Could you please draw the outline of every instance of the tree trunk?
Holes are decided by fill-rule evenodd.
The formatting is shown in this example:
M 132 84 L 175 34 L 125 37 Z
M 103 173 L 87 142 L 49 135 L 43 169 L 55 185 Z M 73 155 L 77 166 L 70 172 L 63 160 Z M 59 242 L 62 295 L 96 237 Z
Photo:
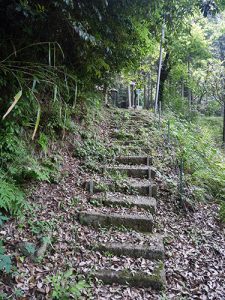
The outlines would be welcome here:
M 167 52 L 163 63 L 162 66 L 160 81 L 159 90 L 159 100 L 162 104 L 162 109 L 163 107 L 163 101 L 164 91 L 165 83 L 169 75 L 171 67 L 169 65 L 169 53 Z
M 147 106 L 147 95 L 146 82 L 144 82 L 144 107 L 146 110 Z
M 105 83 L 103 88 L 104 102 L 106 106 L 108 103 L 108 88 L 106 84 Z
M 131 108 L 131 93 L 130 84 L 128 84 L 128 108 Z
M 134 107 L 134 85 L 131 85 L 131 107 Z
M 223 107 L 223 145 L 225 148 L 225 102 L 224 100 Z
M 184 97 L 184 81 L 182 79 L 181 88 L 181 96 L 183 100 Z
M 150 85 L 151 83 L 150 92 L 150 108 L 153 108 L 154 107 L 153 94 L 154 83 L 152 79 L 151 78 Z
M 151 91 L 150 93 L 151 89 L 151 73 L 148 73 L 148 89 L 147 104 L 147 109 L 150 109 L 151 97 Z
M 192 108 L 192 92 L 190 88 L 188 86 L 188 97 L 189 109 L 191 112 Z M 191 73 L 190 68 L 190 59 L 188 59 L 188 76 L 190 82 Z
M 160 45 L 160 49 L 159 62 L 158 72 L 157 81 L 156 91 L 155 100 L 155 114 L 158 110 L 159 94 L 161 78 L 162 64 L 163 45 L 163 44 L 165 37 L 165 28 L 163 23 L 162 28 L 162 33 Z

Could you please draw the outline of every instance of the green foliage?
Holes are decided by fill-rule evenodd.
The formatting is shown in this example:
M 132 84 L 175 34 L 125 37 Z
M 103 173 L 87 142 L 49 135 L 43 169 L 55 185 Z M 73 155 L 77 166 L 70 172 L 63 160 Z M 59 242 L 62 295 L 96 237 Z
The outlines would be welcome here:
M 110 179 L 111 178 L 114 182 L 115 181 L 119 184 L 121 182 L 122 182 L 128 178 L 128 176 L 126 172 L 127 171 L 123 172 L 115 170 L 111 170 L 109 171 L 108 169 L 107 173 L 107 177 L 108 175 Z
M 50 229 L 52 229 L 54 225 L 54 222 L 52 221 L 37 221 L 29 220 L 28 222 L 31 232 L 36 235 L 40 235 L 40 234 L 42 235 L 50 231 Z
M 1 213 L 3 212 L 0 212 L 0 228 L 4 223 L 5 222 L 8 220 L 8 216 L 7 218 L 6 216 Z
M 13 215 L 16 215 L 21 214 L 22 211 L 26 206 L 25 196 L 23 192 L 12 182 L 7 182 L 4 178 L 0 177 L 0 208 Z
M 222 152 L 216 147 L 214 139 L 209 129 L 205 126 L 196 125 L 191 122 L 183 121 L 173 118 L 171 121 L 171 134 L 178 142 L 178 161 L 181 157 L 184 161 L 185 172 L 186 178 L 192 185 L 196 186 L 196 196 L 201 195 L 206 195 L 211 196 L 218 200 L 224 199 L 225 179 L 225 161 Z M 199 188 L 203 190 L 199 193 Z
M 63 273 L 64 272 L 59 272 L 55 275 L 47 277 L 47 281 L 52 284 L 52 299 L 59 300 L 67 300 L 71 299 L 71 295 L 74 299 L 80 299 L 81 295 L 82 295 L 82 291 L 86 290 L 90 288 L 90 285 L 83 279 L 79 276 L 75 276 L 73 270 L 74 269 L 69 269 L 67 272 Z
M 85 135 L 86 140 L 85 140 L 81 143 L 76 143 L 74 152 L 76 157 L 78 157 L 84 159 L 84 163 L 83 166 L 87 169 L 91 171 L 95 171 L 97 172 L 101 171 L 100 162 L 102 165 L 102 163 L 111 158 L 116 154 L 117 150 L 116 148 L 112 147 L 106 147 L 104 141 L 99 138 L 95 137 L 96 138 L 90 137 L 89 137 Z
M 20 132 L 20 128 L 15 124 L 11 124 L 5 131 L 0 133 L 0 141 L 1 145 L 0 149 L 1 155 L 1 166 L 3 170 L 7 171 L 7 174 L 11 176 L 14 180 L 21 181 L 29 179 L 33 179 L 43 181 L 50 181 L 52 175 L 53 175 L 57 172 L 56 164 L 47 159 L 42 162 L 38 161 L 37 157 L 31 155 L 31 150 L 22 138 L 18 136 Z M 46 145 L 44 145 L 44 139 L 45 135 L 42 135 L 42 142 L 43 151 L 47 150 L 46 149 Z
M 6 255 L 5 254 L 5 249 L 4 249 L 2 241 L 0 241 L 0 272 L 5 271 L 7 273 L 9 273 L 11 270 L 12 265 L 11 258 L 10 256 Z
M 33 255 L 34 254 L 36 250 L 34 245 L 31 243 L 26 243 L 25 250 L 27 251 L 28 255 Z
M 8 299 L 8 298 L 7 294 L 6 294 L 2 292 L 0 292 L 0 300 L 4 300 Z
M 215 141 L 218 146 L 219 147 L 220 147 L 222 138 L 223 130 L 223 117 L 219 117 L 213 116 L 210 117 L 206 116 L 200 116 L 196 121 L 197 125 L 201 127 L 207 128 L 207 129 L 212 137 Z
M 218 115 L 216 116 L 220 115 L 221 111 L 221 104 L 219 102 L 215 101 L 210 101 L 205 108 L 204 111 L 203 111 L 206 116 L 213 116 Z
M 46 154 L 48 147 L 48 138 L 46 134 L 42 132 L 41 132 L 38 140 L 38 144 L 39 144 L 43 152 L 44 151 Z

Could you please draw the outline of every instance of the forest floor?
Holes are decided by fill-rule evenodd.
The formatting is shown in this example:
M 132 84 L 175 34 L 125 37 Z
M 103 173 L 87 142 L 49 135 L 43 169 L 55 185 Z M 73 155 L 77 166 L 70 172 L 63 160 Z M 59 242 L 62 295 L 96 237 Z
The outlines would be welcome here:
M 51 147 L 62 157 L 61 178 L 58 182 L 52 183 L 44 182 L 28 184 L 26 188 L 29 194 L 30 209 L 26 211 L 24 218 L 10 220 L 0 229 L 0 236 L 5 242 L 6 253 L 12 255 L 15 269 L 13 274 L 2 276 L 0 283 L 1 299 L 52 299 L 52 291 L 57 292 L 56 281 L 63 288 L 62 282 L 66 283 L 68 279 L 62 275 L 67 270 L 72 268 L 75 274 L 74 280 L 78 280 L 78 274 L 89 274 L 95 268 L 100 269 L 112 263 L 117 269 L 126 267 L 134 270 L 140 268 L 148 270 L 148 260 L 135 260 L 124 257 L 120 258 L 108 256 L 92 250 L 88 246 L 92 240 L 99 241 L 108 241 L 113 238 L 120 240 L 135 240 L 140 243 L 144 243 L 141 235 L 131 230 L 116 231 L 112 229 L 106 232 L 103 228 L 98 231 L 81 225 L 76 218 L 78 211 L 90 209 L 89 195 L 84 187 L 84 183 L 91 178 L 100 176 L 96 173 L 90 172 L 84 168 L 83 160 L 74 156 L 74 140 L 81 140 L 81 135 L 72 137 L 70 136 L 62 143 L 55 144 Z M 94 299 L 98 300 L 111 299 L 172 299 L 176 300 L 187 299 L 204 299 L 220 300 L 225 299 L 225 248 L 224 227 L 220 224 L 218 216 L 218 205 L 214 202 L 207 202 L 195 203 L 191 210 L 185 211 L 180 208 L 177 193 L 178 175 L 176 169 L 171 163 L 171 153 L 168 153 L 162 135 L 154 138 L 157 128 L 153 128 L 153 132 L 145 133 L 145 138 L 151 141 L 153 164 L 157 171 L 156 180 L 159 190 L 157 198 L 156 231 L 164 236 L 166 255 L 165 261 L 167 284 L 165 292 L 157 292 L 150 289 L 134 288 L 126 286 L 106 286 L 88 276 L 84 279 L 91 286 L 83 291 L 81 296 L 74 299 Z M 31 258 L 21 254 L 18 245 L 22 242 L 31 242 L 35 244 L 50 230 L 52 231 L 51 243 L 41 262 L 33 262 Z M 109 110 L 105 113 L 109 116 L 94 127 L 99 139 L 109 147 L 113 144 L 111 136 L 114 119 L 114 111 Z M 143 112 L 143 118 L 153 120 L 153 116 L 148 113 Z M 124 113 L 120 111 L 118 121 L 122 125 Z M 106 210 L 115 210 L 113 207 Z M 98 206 L 98 210 L 104 209 Z M 73 280 L 72 275 L 69 280 Z

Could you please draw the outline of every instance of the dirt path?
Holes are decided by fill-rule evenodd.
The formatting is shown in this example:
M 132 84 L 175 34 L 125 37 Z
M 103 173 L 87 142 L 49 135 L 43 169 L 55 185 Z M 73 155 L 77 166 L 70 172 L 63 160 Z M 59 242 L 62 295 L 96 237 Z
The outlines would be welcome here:
M 5 275 L 1 277 L 0 290 L 8 295 L 4 299 L 51 299 L 51 293 L 53 287 L 52 276 L 59 273 L 64 274 L 68 269 L 73 268 L 72 280 L 79 280 L 77 274 L 86 274 L 85 278 L 87 282 L 93 278 L 93 274 L 104 269 L 116 271 L 127 270 L 134 275 L 140 272 L 151 276 L 154 272 L 155 262 L 164 258 L 163 244 L 157 237 L 164 237 L 165 255 L 165 268 L 167 284 L 165 291 L 154 290 L 150 287 L 143 287 L 143 279 L 138 285 L 135 279 L 135 287 L 129 278 L 131 285 L 103 285 L 99 279 L 92 279 L 93 287 L 83 292 L 83 299 L 176 299 L 225 299 L 225 256 L 224 230 L 218 222 L 218 208 L 217 204 L 201 203 L 196 206 L 195 211 L 184 214 L 177 204 L 175 189 L 171 185 L 171 180 L 176 180 L 176 175 L 171 168 L 170 161 L 166 162 L 162 141 L 158 138 L 154 139 L 154 127 L 152 123 L 152 116 L 144 112 L 137 116 L 126 111 L 119 114 L 111 113 L 110 122 L 99 128 L 99 136 L 108 148 L 119 145 L 119 156 L 153 157 L 153 165 L 157 167 L 150 175 L 155 177 L 154 181 L 158 189 L 156 200 L 148 195 L 128 195 L 132 189 L 147 190 L 149 185 L 146 170 L 150 161 L 143 163 L 137 168 L 132 168 L 128 160 L 123 162 L 132 177 L 139 168 L 139 179 L 126 176 L 119 172 L 111 172 L 107 170 L 109 179 L 99 173 L 91 174 L 84 169 L 81 160 L 74 157 L 73 152 L 68 142 L 58 151 L 63 158 L 62 172 L 64 175 L 58 183 L 40 183 L 33 186 L 29 199 L 32 209 L 27 211 L 24 217 L 17 221 L 13 220 L 5 224 L 1 229 L 0 234 L 5 243 L 6 253 L 12 255 L 14 265 L 16 269 L 13 275 Z M 38 243 L 41 237 L 45 236 L 50 229 L 52 233 L 51 243 L 41 262 L 34 262 L 19 251 L 17 243 L 26 242 Z M 98 213 L 98 225 L 101 216 L 111 215 L 115 217 L 105 221 L 104 226 L 97 228 L 80 224 L 79 220 L 82 212 L 86 213 L 93 210 Z M 92 179 L 97 183 L 96 187 L 98 191 L 104 193 L 104 197 L 90 197 L 89 193 L 84 187 L 84 183 Z M 153 235 L 146 234 L 140 231 L 141 226 L 147 226 L 149 231 L 153 230 Z M 117 280 L 118 276 L 114 273 L 107 277 L 112 282 Z M 122 216 L 126 220 L 119 224 L 116 216 Z M 136 217 L 138 225 L 134 228 L 136 222 L 131 221 L 131 215 Z M 117 181 L 116 190 L 110 190 L 110 186 L 114 188 L 113 181 Z M 109 227 L 113 222 L 120 226 Z M 136 141 L 132 141 L 134 134 Z M 123 276 L 128 276 L 126 271 Z

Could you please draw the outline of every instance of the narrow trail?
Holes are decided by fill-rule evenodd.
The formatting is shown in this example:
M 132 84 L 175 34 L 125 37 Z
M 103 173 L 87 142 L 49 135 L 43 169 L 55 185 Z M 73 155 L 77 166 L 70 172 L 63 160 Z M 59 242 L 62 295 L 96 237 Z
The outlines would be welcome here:
M 163 262 L 165 254 L 162 235 L 157 234 L 155 215 L 157 212 L 157 185 L 154 183 L 155 171 L 152 167 L 153 162 L 151 157 L 144 155 L 140 156 L 131 153 L 140 152 L 143 153 L 147 150 L 137 144 L 142 142 L 127 132 L 125 137 L 130 139 L 124 141 L 124 148 L 132 146 L 129 157 L 122 155 L 115 157 L 112 164 L 103 166 L 105 180 L 108 173 L 115 172 L 119 175 L 126 176 L 126 186 L 120 186 L 114 182 L 106 183 L 106 188 L 107 192 L 101 192 L 97 183 L 92 180 L 88 182 L 87 186 L 91 195 L 90 202 L 98 202 L 102 207 L 117 207 L 117 213 L 113 213 L 109 211 L 102 212 L 94 207 L 87 211 L 80 212 L 79 216 L 79 220 L 81 224 L 95 228 L 104 227 L 108 228 L 112 227 L 116 229 L 121 228 L 134 230 L 141 233 L 146 244 L 141 245 L 132 240 L 121 242 L 116 241 L 112 238 L 110 242 L 106 244 L 97 244 L 93 245 L 93 249 L 102 253 L 112 254 L 115 258 L 123 256 L 139 259 L 145 258 L 145 269 L 147 266 L 147 272 L 141 269 L 135 271 L 124 266 L 124 268 L 117 270 L 114 264 L 106 268 L 98 271 L 93 275 L 106 284 L 110 284 L 127 285 L 131 287 L 152 288 L 159 291 L 165 289 L 166 283 L 165 271 Z M 139 120 L 139 116 L 138 112 L 134 112 L 127 126 L 132 128 L 135 119 Z M 114 143 L 121 141 L 116 138 L 117 127 L 112 128 L 114 136 Z M 129 208 L 136 208 L 136 214 Z M 125 207 L 127 211 L 120 210 L 121 207 Z
M 94 125 L 95 134 L 82 139 L 79 133 L 57 147 L 63 161 L 61 172 L 63 176 L 58 182 L 41 182 L 27 187 L 31 191 L 28 200 L 34 209 L 26 212 L 23 219 L 12 220 L 4 225 L 0 234 L 6 240 L 5 247 L 15 260 L 15 265 L 18 271 L 12 281 L 6 275 L 0 284 L 0 289 L 12 296 L 16 287 L 22 291 L 25 299 L 38 300 L 51 299 L 54 285 L 50 278 L 59 278 L 59 286 L 63 275 L 72 268 L 73 274 L 68 282 L 72 284 L 81 278 L 91 286 L 82 292 L 81 299 L 100 300 L 128 300 L 132 299 L 139 300 L 188 300 L 192 299 L 211 300 L 225 300 L 225 278 L 224 274 L 225 262 L 225 249 L 224 230 L 218 221 L 218 204 L 205 202 L 195 203 L 195 210 L 184 213 L 177 202 L 177 186 L 178 178 L 173 163 L 174 147 L 169 152 L 164 143 L 163 132 L 159 131 L 157 121 L 151 113 L 143 111 L 111 110 L 107 112 L 107 122 Z M 39 242 L 50 230 L 52 234 L 51 242 L 41 261 L 35 261 L 17 245 L 28 245 L 39 246 Z M 85 158 L 77 157 L 77 150 L 87 151 Z M 91 161 L 96 169 L 85 168 L 85 163 Z M 113 153 L 113 158 L 104 157 L 104 153 Z M 97 160 L 89 154 L 96 150 Z M 103 159 L 99 165 L 99 156 Z M 113 150 L 104 152 L 106 148 Z M 80 146 L 79 150 L 77 144 L 79 140 Z

